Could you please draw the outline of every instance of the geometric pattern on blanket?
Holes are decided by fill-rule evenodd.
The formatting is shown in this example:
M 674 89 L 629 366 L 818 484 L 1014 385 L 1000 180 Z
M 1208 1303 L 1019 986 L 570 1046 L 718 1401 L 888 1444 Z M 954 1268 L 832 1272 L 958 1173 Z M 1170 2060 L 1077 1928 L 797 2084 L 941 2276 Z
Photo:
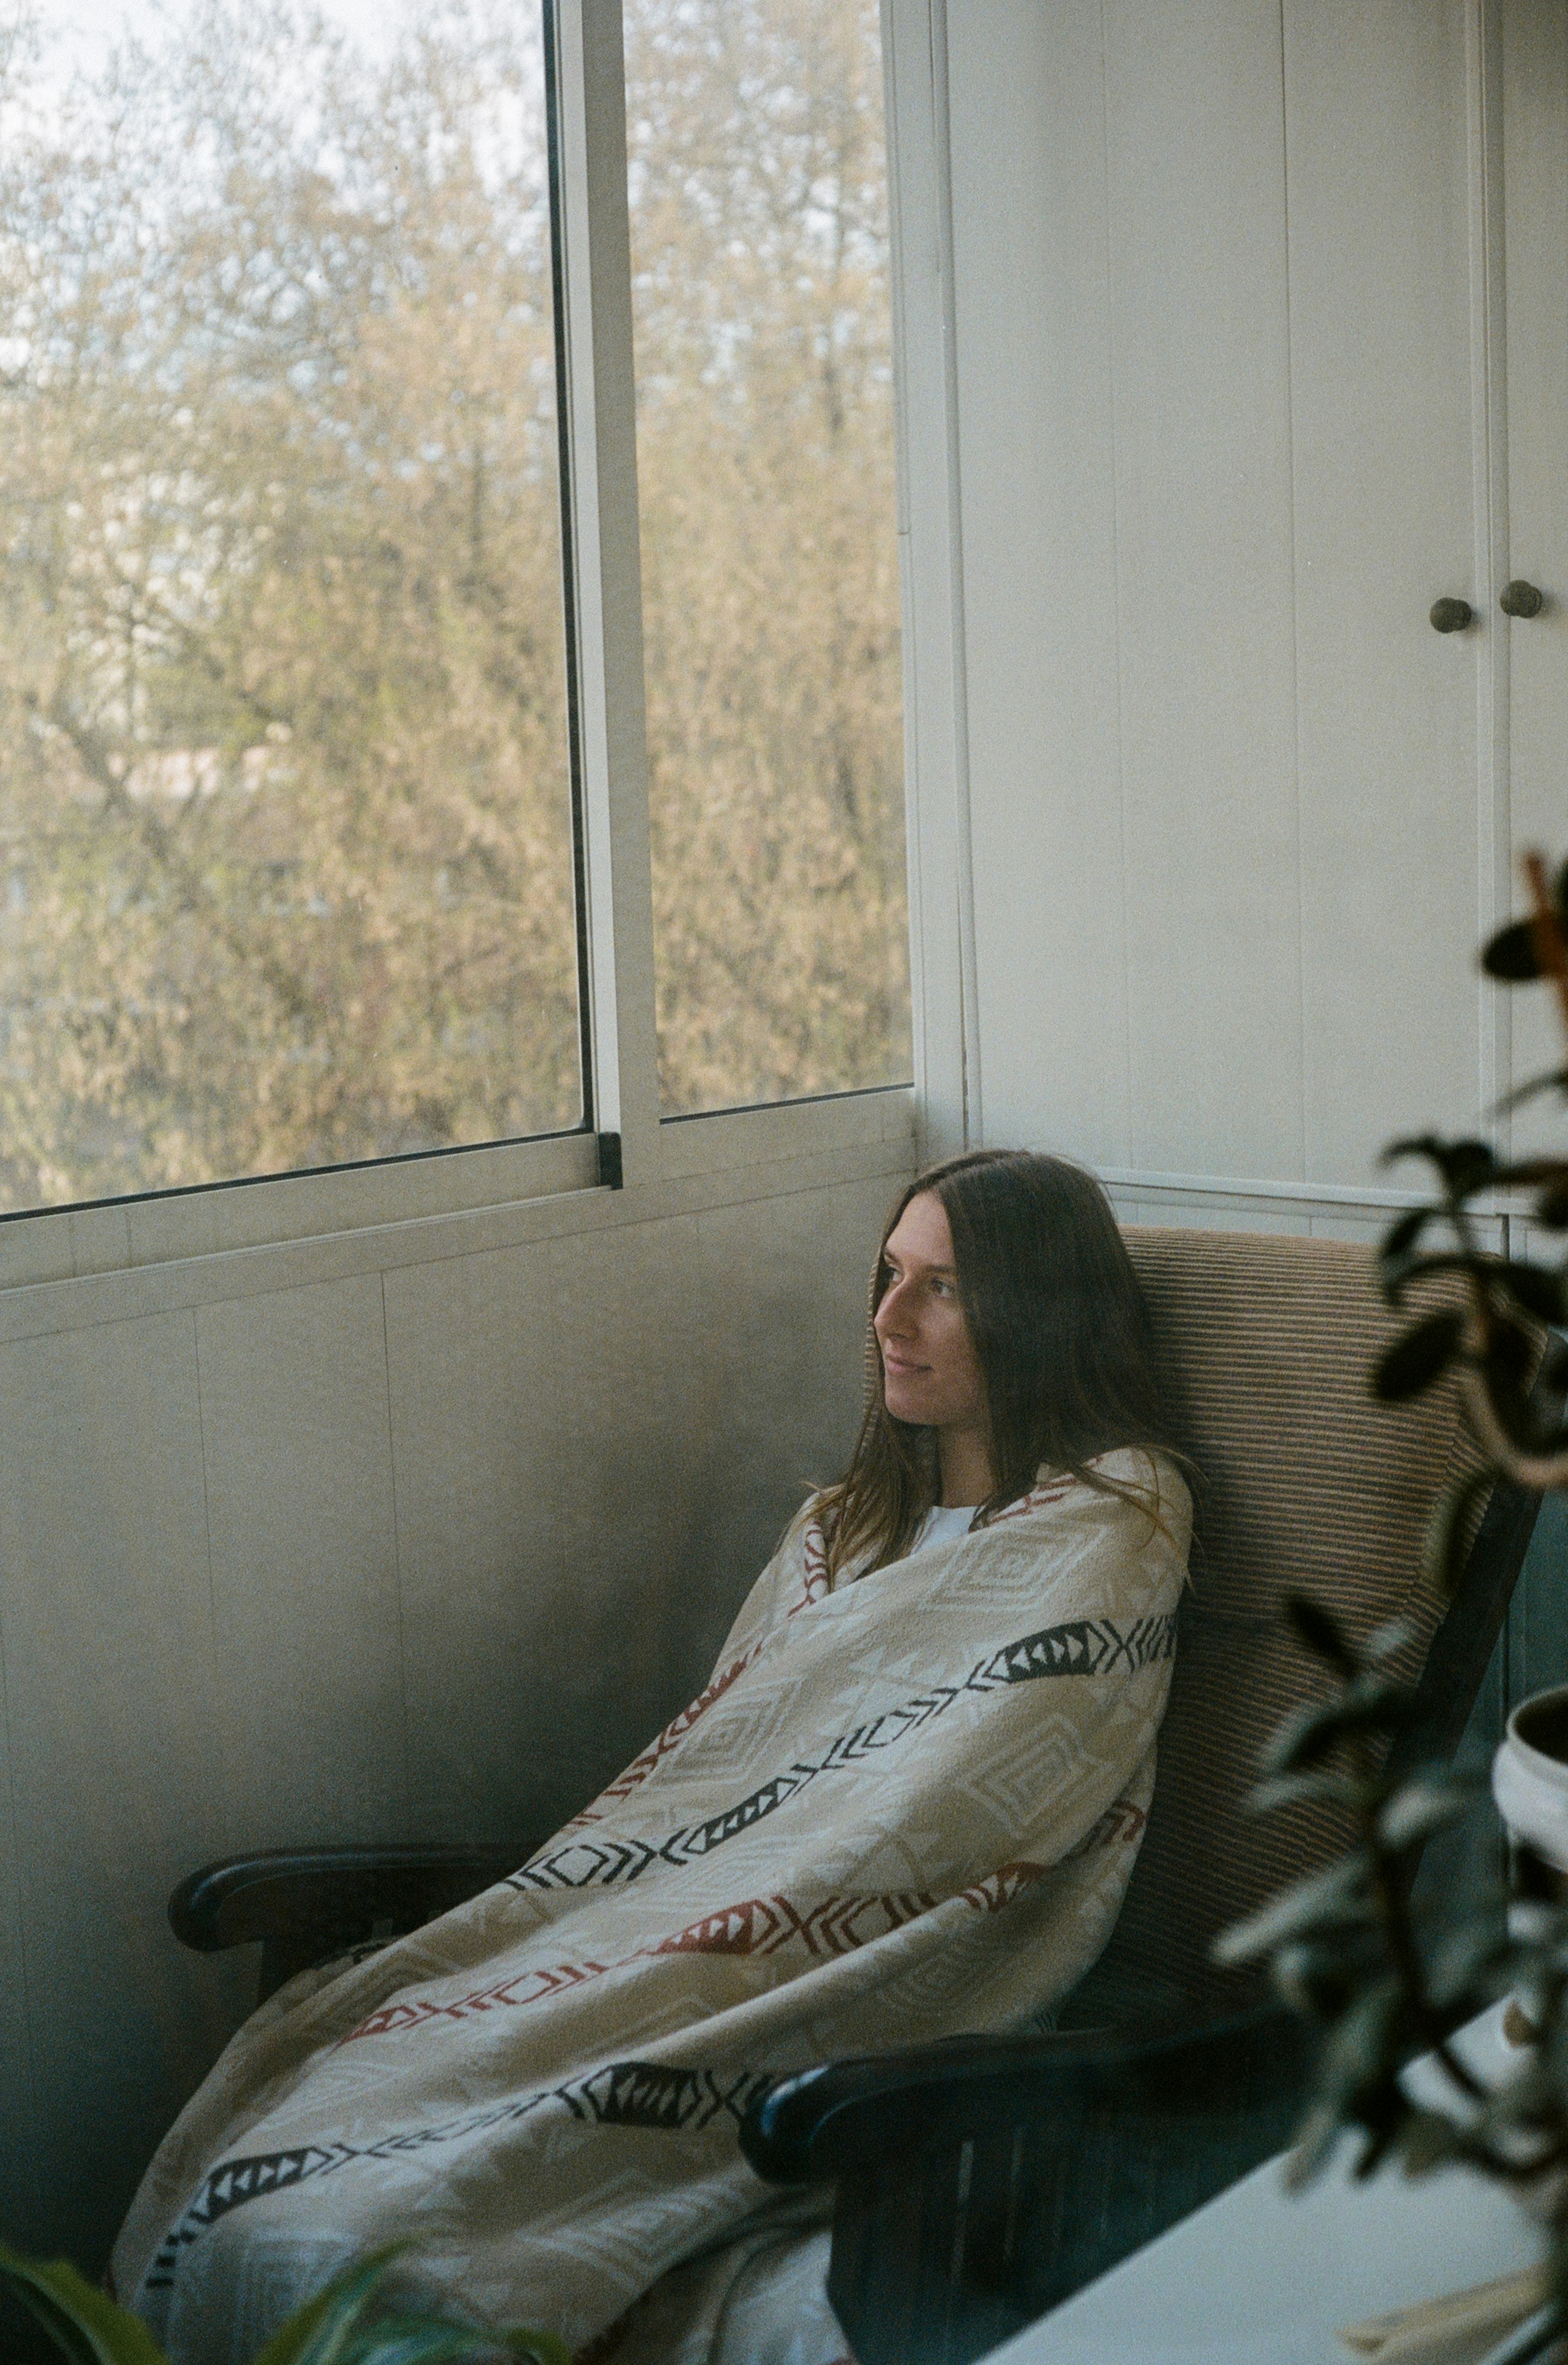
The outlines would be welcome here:
M 774 2073 L 743 2070 L 722 2081 L 709 2072 L 633 2062 L 611 2065 L 584 2078 L 489 2111 L 469 2114 L 446 2125 L 396 2132 L 369 2146 L 312 2145 L 226 2163 L 210 2174 L 144 2278 L 149 2290 L 171 2286 L 180 2250 L 223 2216 L 247 2202 L 317 2179 L 360 2159 L 382 2158 L 462 2139 L 509 2121 L 516 2121 L 554 2101 L 576 2117 L 602 2124 L 675 2132 L 700 2129 L 722 2113 L 740 2124 L 752 2100 L 776 2081 Z
M 486 2323 L 544 2322 L 580 2348 L 675 2269 L 750 2237 L 780 2204 L 738 2152 L 738 2119 L 768 2079 L 819 2059 L 1032 2023 L 1078 1980 L 1106 1942 L 1140 1842 L 1154 1786 L 1154 1738 L 1169 1686 L 1191 1510 L 1178 1473 L 1141 1451 L 1106 1457 L 1105 1475 L 1158 1493 L 1159 1513 L 1050 1472 L 1001 1519 L 886 1569 L 827 1583 L 824 1536 L 814 1514 L 797 1521 L 743 1606 L 706 1689 L 528 1865 L 497 1887 L 351 1967 L 300 1975 L 241 2029 L 160 2147 L 115 2250 L 115 2279 L 176 2358 L 245 2352 L 312 2289 L 310 2260 L 402 2240 L 420 2300 Z
M 850 1768 L 875 1751 L 896 1746 L 968 1694 L 1047 1677 L 1103 1674 L 1123 1662 L 1130 1672 L 1174 1657 L 1176 1617 L 1167 1613 L 1131 1621 L 1125 1632 L 1110 1619 L 1074 1620 L 1040 1630 L 994 1652 L 977 1664 L 960 1685 L 935 1687 L 831 1742 L 816 1762 L 795 1762 L 736 1803 L 692 1829 L 678 1829 L 663 1839 L 621 1844 L 577 1839 L 566 1849 L 536 1858 L 506 1881 L 518 1891 L 634 1881 L 655 1862 L 678 1865 L 705 1855 L 771 1815 L 819 1775 Z

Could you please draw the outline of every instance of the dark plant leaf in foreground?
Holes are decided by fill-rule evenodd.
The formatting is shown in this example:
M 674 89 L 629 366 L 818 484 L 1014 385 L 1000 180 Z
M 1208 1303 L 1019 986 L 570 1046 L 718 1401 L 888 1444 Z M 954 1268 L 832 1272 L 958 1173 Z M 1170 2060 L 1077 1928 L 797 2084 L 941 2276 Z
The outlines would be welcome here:
M 143 2322 L 89 2282 L 67 2261 L 33 2262 L 0 2244 L 0 2289 L 7 2289 L 38 2319 L 69 2365 L 167 2365 L 162 2352 Z
M 1552 1184 L 1539 1194 L 1532 1211 L 1534 1219 L 1545 1228 L 1554 1230 L 1568 1230 L 1568 1179 Z
M 1285 1618 L 1297 1637 L 1307 1649 L 1348 1676 L 1360 1672 L 1361 1658 L 1330 1613 L 1309 1596 L 1292 1591 L 1283 1603 Z
M 1547 1092 L 1556 1090 L 1568 1094 L 1568 1067 L 1545 1072 L 1528 1080 L 1504 1095 L 1495 1104 L 1496 1114 L 1508 1113 Z
M 1365 1869 L 1360 1855 L 1352 1855 L 1294 1887 L 1218 1936 L 1212 1950 L 1216 1962 L 1233 1966 L 1256 1959 L 1284 1940 L 1302 1940 L 1324 1932 L 1360 1929 L 1368 1919 Z
M 1380 1256 L 1386 1260 L 1401 1259 L 1415 1247 L 1420 1235 L 1435 1211 L 1427 1205 L 1406 1210 L 1388 1228 L 1380 1243 Z
M 1509 1261 L 1503 1275 L 1506 1285 L 1519 1306 L 1529 1313 L 1546 1322 L 1556 1323 L 1562 1319 L 1563 1307 L 1562 1283 L 1560 1275 L 1545 1267 L 1519 1261 Z
M 1451 1484 L 1439 1498 L 1429 1522 L 1423 1551 L 1423 1569 L 1428 1582 L 1445 1600 L 1452 1597 L 1468 1555 L 1473 1515 L 1480 1500 L 1495 1482 L 1496 1471 L 1489 1465 L 1469 1473 Z
M 1327 1703 L 1307 1705 L 1294 1713 L 1271 1739 L 1263 1754 L 1263 1766 L 1269 1774 L 1286 1775 L 1316 1767 L 1346 1740 L 1389 1734 L 1409 1723 L 1414 1710 L 1410 1688 L 1388 1678 L 1368 1673 L 1344 1687 Z
M 1412 1156 L 1426 1157 L 1437 1169 L 1449 1194 L 1459 1199 L 1484 1187 L 1492 1179 L 1496 1163 L 1493 1150 L 1484 1141 L 1474 1138 L 1463 1138 L 1451 1141 L 1431 1135 L 1402 1138 L 1388 1145 L 1381 1155 L 1380 1163 L 1386 1165 Z
M 1529 920 L 1518 920 L 1506 925 L 1489 938 L 1481 955 L 1483 970 L 1493 978 L 1506 984 L 1534 981 L 1541 973 L 1535 946 L 1533 926 Z
M 1445 1310 L 1425 1317 L 1387 1349 L 1377 1364 L 1372 1381 L 1372 1393 L 1383 1402 L 1400 1403 L 1422 1392 L 1442 1373 L 1456 1354 L 1463 1333 L 1464 1317 L 1454 1310 Z

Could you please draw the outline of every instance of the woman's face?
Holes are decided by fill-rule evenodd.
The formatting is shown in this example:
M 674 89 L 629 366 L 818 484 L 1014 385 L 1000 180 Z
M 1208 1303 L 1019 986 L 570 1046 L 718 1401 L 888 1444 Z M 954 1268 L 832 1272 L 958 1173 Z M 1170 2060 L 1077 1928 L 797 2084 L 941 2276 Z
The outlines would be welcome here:
M 894 1418 L 950 1432 L 970 1430 L 983 1438 L 987 1429 L 985 1385 L 958 1296 L 950 1226 L 945 1210 L 936 1195 L 923 1192 L 909 1201 L 882 1251 L 889 1280 L 873 1319 L 882 1361 L 885 1406 Z

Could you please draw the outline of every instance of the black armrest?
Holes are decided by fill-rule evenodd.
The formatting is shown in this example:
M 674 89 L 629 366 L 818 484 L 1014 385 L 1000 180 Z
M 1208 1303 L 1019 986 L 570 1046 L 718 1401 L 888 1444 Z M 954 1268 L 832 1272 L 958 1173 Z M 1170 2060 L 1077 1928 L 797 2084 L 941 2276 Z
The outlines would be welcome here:
M 774 2182 L 836 2180 L 827 2296 L 861 2365 L 969 2365 L 1278 2150 L 1288 2139 L 1299 2110 L 1312 2040 L 1305 2023 L 1271 2003 L 1214 2024 L 1136 2038 L 1092 2029 L 1025 2039 L 980 2037 L 826 2066 L 785 2079 L 748 2109 L 740 2141 L 751 2166 Z
M 192 1874 L 174 1889 L 167 1905 L 171 1926 L 183 1944 L 207 1953 L 259 1941 L 263 1945 L 260 1999 L 297 1970 L 356 1947 L 401 1935 L 487 1889 L 528 1860 L 548 1833 L 511 1840 L 459 1844 L 272 1851 L 212 1864 Z
M 1128 2114 L 1163 2119 L 1256 2109 L 1260 2089 L 1299 2088 L 1305 2077 L 1311 2038 L 1305 2023 L 1279 2004 L 1270 2001 L 1216 2024 L 1135 2035 L 1093 2029 L 1026 2037 L 971 2035 L 918 2048 L 835 2062 L 786 2078 L 751 2103 L 740 2132 L 741 2147 L 753 2168 L 770 2181 L 789 2183 L 831 2179 L 869 2165 L 1039 2119 Z

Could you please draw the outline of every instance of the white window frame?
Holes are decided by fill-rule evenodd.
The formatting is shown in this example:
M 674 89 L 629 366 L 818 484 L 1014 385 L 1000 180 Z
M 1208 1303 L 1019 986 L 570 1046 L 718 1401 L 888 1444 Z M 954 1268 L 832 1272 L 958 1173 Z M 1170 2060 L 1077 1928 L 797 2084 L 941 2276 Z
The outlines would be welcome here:
M 567 419 L 586 901 L 587 1024 L 596 1129 L 17 1215 L 0 1221 L 0 1295 L 119 1274 L 127 1309 L 162 1301 L 147 1269 L 245 1253 L 280 1283 L 299 1263 L 267 1252 L 336 1241 L 326 1267 L 342 1265 L 347 1235 L 362 1239 L 349 1263 L 398 1261 L 396 1235 L 419 1227 L 409 1254 L 444 1253 L 557 1231 L 571 1199 L 570 1229 L 637 1220 L 673 1205 L 754 1195 L 761 1169 L 829 1180 L 898 1167 L 963 1146 L 979 1100 L 966 863 L 968 838 L 953 302 L 946 143 L 945 0 L 881 0 L 894 288 L 893 299 L 915 1083 L 673 1119 L 661 1116 L 658 1097 L 621 0 L 554 0 L 554 39 Z M 618 1138 L 622 1182 L 611 1188 L 600 1166 L 603 1137 Z

